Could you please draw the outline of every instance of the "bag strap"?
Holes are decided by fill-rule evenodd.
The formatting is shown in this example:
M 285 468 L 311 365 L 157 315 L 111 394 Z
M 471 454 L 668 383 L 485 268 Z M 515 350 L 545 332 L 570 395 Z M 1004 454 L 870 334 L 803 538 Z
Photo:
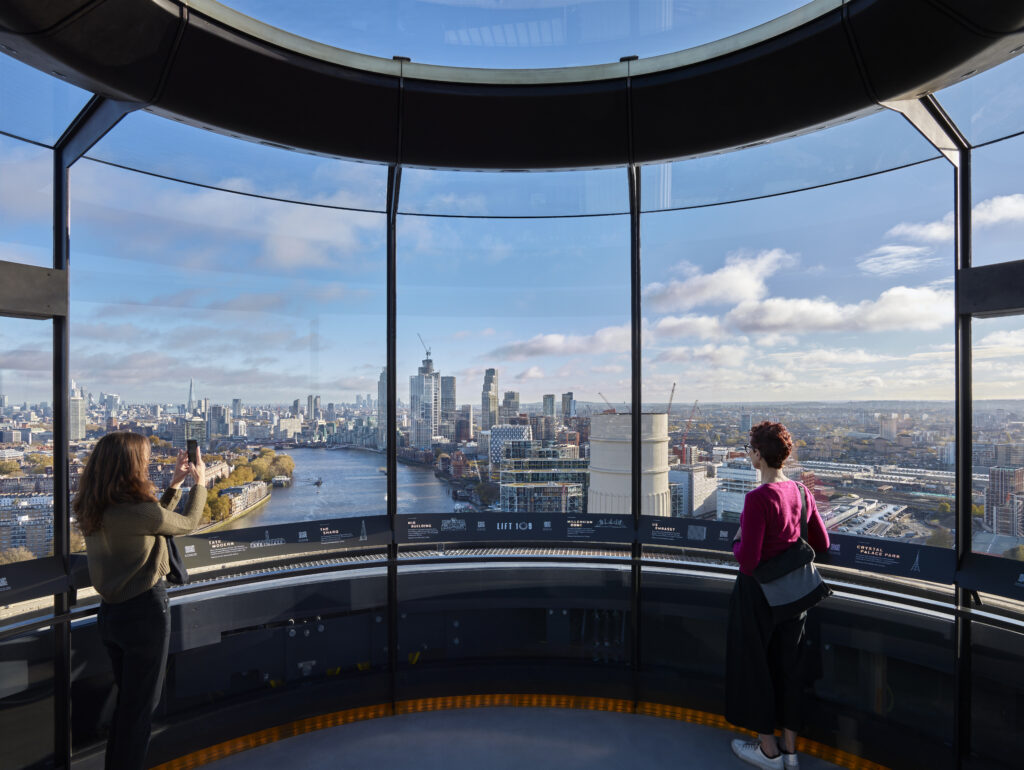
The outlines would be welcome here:
M 801 483 L 794 481 L 797 484 L 801 499 L 801 538 L 806 541 L 807 537 L 808 511 L 807 490 Z

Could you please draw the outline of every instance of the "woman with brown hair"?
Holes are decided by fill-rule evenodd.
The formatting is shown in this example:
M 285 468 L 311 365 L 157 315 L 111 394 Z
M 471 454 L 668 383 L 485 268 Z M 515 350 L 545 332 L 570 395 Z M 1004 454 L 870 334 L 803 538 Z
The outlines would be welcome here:
M 171 626 L 165 577 L 170 571 L 166 536 L 189 534 L 198 526 L 206 500 L 205 465 L 198 453 L 196 463 L 190 463 L 185 452 L 179 454 L 169 490 L 157 501 L 148 473 L 150 442 L 145 436 L 127 432 L 114 432 L 101 438 L 89 458 L 72 505 L 79 526 L 85 536 L 90 578 L 102 600 L 98 613 L 98 631 L 111 660 L 118 694 L 107 743 L 105 767 L 126 770 L 144 767 L 151 729 L 151 717 L 161 694 Z M 191 474 L 194 483 L 183 516 L 173 512 L 181 496 L 180 484 Z
M 747 493 L 733 550 L 740 567 L 730 602 L 727 641 L 726 718 L 734 724 L 758 733 L 757 741 L 732 740 L 733 751 L 741 760 L 765 769 L 798 768 L 796 746 L 801 714 L 805 611 L 784 620 L 776 620 L 761 587 L 752 574 L 760 563 L 786 551 L 801 538 L 801 521 L 806 510 L 807 540 L 817 553 L 829 549 L 829 537 L 812 496 L 802 484 L 788 479 L 781 467 L 792 451 L 793 440 L 783 424 L 764 421 L 752 427 L 747 452 L 753 466 L 759 471 L 761 485 Z M 782 727 L 782 741 L 776 740 L 775 728 Z

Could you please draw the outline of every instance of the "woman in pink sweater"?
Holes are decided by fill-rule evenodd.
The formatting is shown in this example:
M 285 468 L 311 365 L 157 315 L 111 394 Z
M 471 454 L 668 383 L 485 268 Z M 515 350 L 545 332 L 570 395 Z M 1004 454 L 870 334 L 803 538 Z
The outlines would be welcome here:
M 798 540 L 801 530 L 801 496 L 807 495 L 807 540 L 816 551 L 823 552 L 829 548 L 829 538 L 812 495 L 800 484 L 787 478 L 781 468 L 794 446 L 789 432 L 782 424 L 765 421 L 751 428 L 748 454 L 763 483 L 747 494 L 733 551 L 740 568 L 731 598 L 727 644 L 726 717 L 733 724 L 759 733 L 757 741 L 733 740 L 732 749 L 740 759 L 762 768 L 797 768 L 796 742 L 801 720 L 802 668 L 806 614 L 776 623 L 759 583 L 752 576 L 753 570 L 764 560 L 781 553 Z M 782 741 L 777 740 L 774 730 L 781 725 Z

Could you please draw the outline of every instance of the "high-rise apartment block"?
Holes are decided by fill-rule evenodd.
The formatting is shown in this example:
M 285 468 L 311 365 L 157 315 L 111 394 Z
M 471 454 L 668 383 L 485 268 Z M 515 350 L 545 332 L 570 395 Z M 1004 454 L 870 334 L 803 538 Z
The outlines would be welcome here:
M 561 419 L 563 424 L 568 424 L 567 420 L 576 415 L 575 401 L 573 392 L 566 393 L 563 393 L 561 399 Z
M 490 430 L 498 421 L 498 374 L 496 369 L 490 368 L 486 370 L 482 389 L 480 423 L 480 427 L 482 431 Z
M 382 449 L 386 448 L 387 433 L 387 368 L 384 367 L 379 376 L 377 387 L 377 405 L 376 409 L 377 419 L 377 448 Z
M 236 420 L 241 418 L 243 416 L 242 409 L 242 398 L 233 398 L 232 401 L 232 408 L 231 410 L 232 418 Z
M 881 415 L 879 418 L 879 433 L 882 438 L 891 441 L 895 441 L 898 429 L 898 418 L 894 415 Z
M 494 425 L 490 430 L 488 457 L 493 476 L 495 475 L 500 467 L 504 444 L 510 441 L 532 440 L 532 434 L 529 425 Z
M 713 517 L 717 509 L 718 480 L 715 474 L 715 466 L 704 463 L 679 466 L 669 472 L 669 481 L 673 491 L 672 515 L 678 517 Z
M 80 396 L 70 397 L 69 404 L 69 440 L 76 441 L 85 439 L 86 435 L 86 408 L 84 399 Z
M 542 412 L 543 416 L 550 417 L 553 422 L 556 416 L 555 411 L 555 398 L 554 394 L 545 394 L 542 399 L 543 403 Z
M 1014 536 L 1024 535 L 1024 520 L 1022 520 L 1021 509 L 1014 498 L 1024 493 L 1024 467 L 997 467 L 989 468 L 989 484 L 985 498 L 984 521 L 994 534 Z
M 431 449 L 433 437 L 438 434 L 441 408 L 441 396 L 440 373 L 434 370 L 432 359 L 424 358 L 416 375 L 410 376 L 410 418 L 411 422 L 410 437 L 411 446 L 421 449 Z
M 511 421 L 519 415 L 520 409 L 520 396 L 519 392 L 513 391 L 505 391 L 499 410 L 498 419 L 500 424 L 511 424 Z

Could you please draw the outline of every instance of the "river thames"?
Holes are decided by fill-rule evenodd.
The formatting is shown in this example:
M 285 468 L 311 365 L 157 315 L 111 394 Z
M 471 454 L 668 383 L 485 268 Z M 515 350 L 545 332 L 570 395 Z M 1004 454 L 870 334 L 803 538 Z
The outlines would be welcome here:
M 385 455 L 356 449 L 340 450 L 298 448 L 283 452 L 294 458 L 295 464 L 292 486 L 273 489 L 271 500 L 263 507 L 230 523 L 224 530 L 303 521 L 386 514 L 386 475 L 379 470 L 386 462 Z M 397 483 L 399 496 L 398 513 L 451 512 L 454 504 L 447 485 L 435 477 L 431 467 L 397 464 Z M 323 480 L 320 486 L 313 484 L 318 479 Z

